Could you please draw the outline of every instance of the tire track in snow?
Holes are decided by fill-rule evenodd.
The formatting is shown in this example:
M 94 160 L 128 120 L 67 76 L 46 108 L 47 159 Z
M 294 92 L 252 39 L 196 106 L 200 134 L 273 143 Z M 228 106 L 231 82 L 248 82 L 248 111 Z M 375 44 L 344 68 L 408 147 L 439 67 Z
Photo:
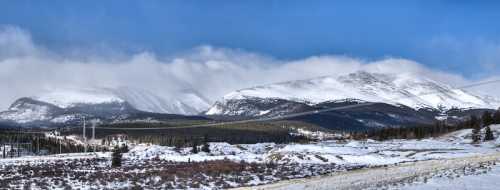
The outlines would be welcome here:
M 330 175 L 319 176 L 310 178 L 300 179 L 295 179 L 282 181 L 272 184 L 250 187 L 237 188 L 234 190 L 248 190 L 252 189 L 261 190 L 300 190 L 304 189 L 317 190 L 344 189 L 358 189 L 375 188 L 378 186 L 382 186 L 401 182 L 416 177 L 427 176 L 434 172 L 442 170 L 448 170 L 461 168 L 470 165 L 477 165 L 485 162 L 496 161 L 500 161 L 500 153 L 494 153 L 494 154 L 439 160 L 430 160 L 399 164 L 398 165 L 380 168 L 368 168 L 350 171 L 334 173 Z

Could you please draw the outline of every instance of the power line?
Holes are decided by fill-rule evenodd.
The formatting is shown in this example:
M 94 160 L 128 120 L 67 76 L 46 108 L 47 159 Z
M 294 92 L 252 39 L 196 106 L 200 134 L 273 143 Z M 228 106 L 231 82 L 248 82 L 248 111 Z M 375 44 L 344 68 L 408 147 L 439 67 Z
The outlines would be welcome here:
M 465 85 L 460 87 L 460 89 L 464 89 L 473 87 L 478 86 L 480 86 L 488 84 L 496 83 L 500 82 L 500 79 L 496 79 L 498 80 L 493 80 L 480 82 L 473 84 Z
M 479 82 L 455 87 L 453 87 L 450 89 L 441 89 L 433 91 L 417 94 L 407 94 L 411 97 L 402 97 L 398 98 L 388 99 L 388 101 L 393 101 L 410 98 L 413 97 L 418 97 L 428 95 L 443 93 L 446 93 L 447 91 L 454 90 L 462 90 L 478 86 L 480 86 L 488 84 L 498 83 L 500 82 L 500 78 L 499 80 L 495 80 Z

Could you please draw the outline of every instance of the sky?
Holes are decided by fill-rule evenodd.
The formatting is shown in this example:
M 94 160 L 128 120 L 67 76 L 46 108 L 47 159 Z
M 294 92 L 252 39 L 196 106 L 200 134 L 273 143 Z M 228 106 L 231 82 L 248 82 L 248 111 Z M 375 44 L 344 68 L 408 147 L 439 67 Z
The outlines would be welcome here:
M 211 98 L 245 86 L 278 81 L 305 78 L 348 71 L 340 69 L 339 62 L 350 67 L 387 61 L 399 63 L 398 69 L 415 69 L 452 76 L 449 80 L 457 84 L 491 79 L 500 74 L 500 25 L 495 23 L 500 17 L 500 2 L 496 1 L 332 1 L 274 1 L 270 0 L 240 1 L 229 0 L 225 1 L 153 1 L 57 1 L 0 0 L 0 70 L 0 91 L 10 91 L 0 102 L 0 108 L 4 108 L 14 97 L 34 95 L 39 89 L 26 84 L 33 83 L 46 89 L 62 85 L 59 80 L 68 79 L 66 86 L 85 85 L 102 81 L 104 87 L 139 86 L 149 89 L 155 89 L 163 84 L 169 84 L 165 91 L 154 93 L 166 94 L 188 88 L 213 88 L 218 90 L 200 90 Z M 94 81 L 82 80 L 78 74 L 61 74 L 61 67 L 72 73 L 77 69 L 95 73 Z M 210 81 L 197 81 L 195 75 L 203 75 L 214 80 L 208 87 L 199 83 Z M 229 84 L 214 84 L 223 79 L 240 80 Z M 133 66 L 137 62 L 147 62 L 151 67 Z M 25 79 L 13 81 L 14 76 L 25 76 Z M 321 69 L 326 65 L 330 70 Z M 131 76 L 134 80 L 123 79 Z M 119 70 L 126 74 L 117 74 Z

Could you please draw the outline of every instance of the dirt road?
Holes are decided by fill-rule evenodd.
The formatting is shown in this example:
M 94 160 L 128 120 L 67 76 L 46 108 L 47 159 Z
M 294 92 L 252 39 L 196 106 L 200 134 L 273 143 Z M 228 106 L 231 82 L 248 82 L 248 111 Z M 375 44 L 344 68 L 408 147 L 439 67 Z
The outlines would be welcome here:
M 242 190 L 255 189 L 262 190 L 266 189 L 279 190 L 300 190 L 304 189 L 319 190 L 344 189 L 360 189 L 373 188 L 382 185 L 394 183 L 420 176 L 425 176 L 437 171 L 462 168 L 462 167 L 470 165 L 478 165 L 485 162 L 496 161 L 500 161 L 500 152 L 498 153 L 479 156 L 457 158 L 444 160 L 431 160 L 399 164 L 399 165 L 380 168 L 363 169 L 351 171 L 335 173 L 331 175 L 321 176 L 304 179 L 297 179 L 282 181 L 277 183 L 266 185 L 251 187 L 237 188 L 235 189 Z

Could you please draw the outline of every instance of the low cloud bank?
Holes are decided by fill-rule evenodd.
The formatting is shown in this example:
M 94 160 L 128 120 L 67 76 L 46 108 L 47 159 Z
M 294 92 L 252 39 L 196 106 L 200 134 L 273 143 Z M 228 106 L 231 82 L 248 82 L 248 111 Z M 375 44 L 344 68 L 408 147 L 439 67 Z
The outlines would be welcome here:
M 360 59 L 342 56 L 315 56 L 298 60 L 277 60 L 270 57 L 243 51 L 205 46 L 198 47 L 190 51 L 164 58 L 149 52 L 144 52 L 126 56 L 114 57 L 107 57 L 88 55 L 78 58 L 60 55 L 34 43 L 28 31 L 10 26 L 0 28 L 0 92 L 0 110 L 5 110 L 17 98 L 27 96 L 34 96 L 56 90 L 67 89 L 114 89 L 127 88 L 146 91 L 160 97 L 174 97 L 187 90 L 194 90 L 212 102 L 220 98 L 225 94 L 236 89 L 277 82 L 309 78 L 320 76 L 345 74 L 361 70 L 389 73 L 415 73 L 427 76 L 440 81 L 454 85 L 462 85 L 471 82 L 456 74 L 433 70 L 413 61 L 404 59 L 390 58 L 377 61 L 368 61 Z M 500 93 L 487 88 L 476 89 L 496 96 Z

